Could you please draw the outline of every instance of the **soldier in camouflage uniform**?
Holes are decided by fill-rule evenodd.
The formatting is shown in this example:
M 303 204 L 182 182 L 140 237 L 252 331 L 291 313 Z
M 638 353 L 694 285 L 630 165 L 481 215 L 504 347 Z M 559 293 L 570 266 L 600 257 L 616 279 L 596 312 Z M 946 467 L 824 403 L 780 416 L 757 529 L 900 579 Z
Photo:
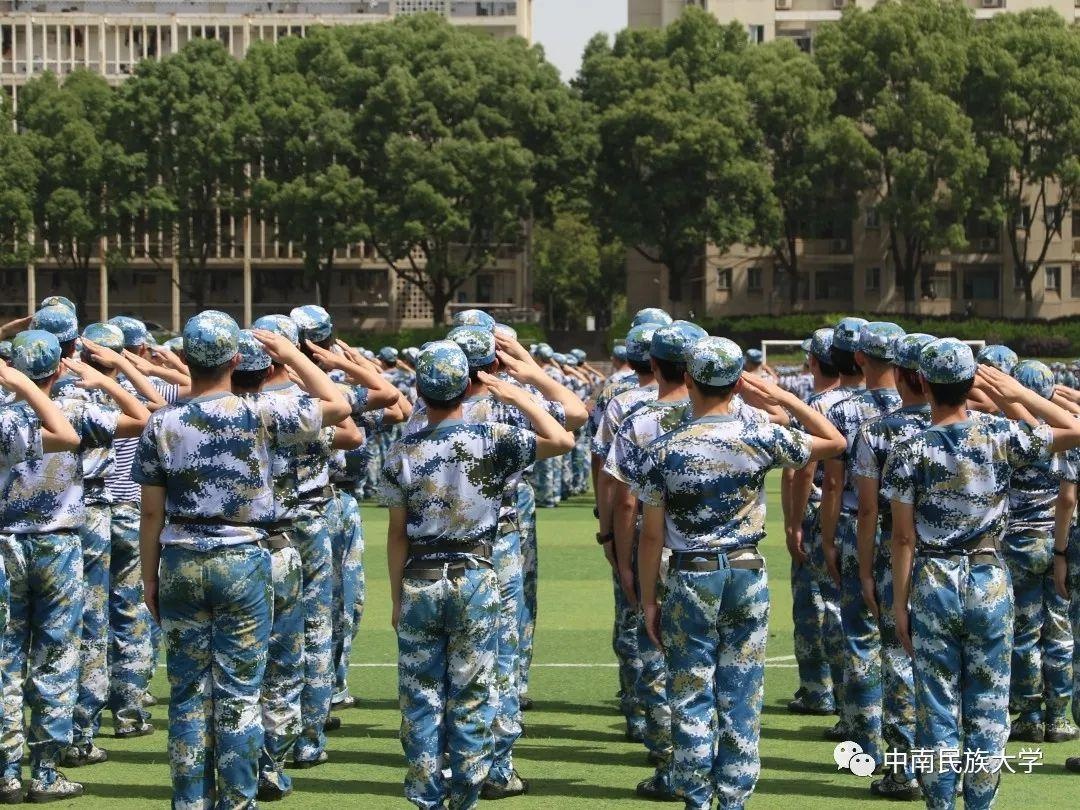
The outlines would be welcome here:
M 639 503 L 629 488 L 639 479 L 646 446 L 660 436 L 690 421 L 692 414 L 685 383 L 684 350 L 708 333 L 696 325 L 681 321 L 654 331 L 650 345 L 651 366 L 658 385 L 657 400 L 644 404 L 624 420 L 615 437 L 603 469 L 613 480 L 613 524 L 618 575 L 624 598 L 636 612 L 639 606 L 636 567 Z M 656 766 L 655 775 L 637 785 L 636 794 L 645 798 L 674 799 L 670 773 L 672 761 L 671 717 L 667 686 L 667 674 L 662 652 L 646 635 L 643 621 L 639 618 L 636 628 L 636 644 L 642 667 L 635 686 L 637 699 L 644 711 L 645 724 L 644 739 L 650 762 Z
M 536 464 L 534 475 L 534 484 L 537 508 L 555 508 L 562 499 L 562 459 L 554 459 L 543 460 Z M 542 343 L 537 346 L 535 355 L 538 362 L 553 379 L 563 385 L 564 380 L 563 376 L 553 364 L 554 351 L 548 344 Z
M 1010 485 L 1008 518 L 1004 539 L 1004 556 L 1009 568 L 1015 609 L 1011 675 L 1010 708 L 1020 715 L 1012 724 L 1010 739 L 1029 742 L 1060 742 L 1075 739 L 1080 733 L 1068 720 L 1067 713 L 1072 691 L 1071 665 L 1073 640 L 1068 618 L 1068 601 L 1055 592 L 1052 574 L 1053 529 L 1063 458 L 1059 456 L 1052 460 L 1041 461 L 1016 470 Z M 1014 366 L 1012 376 L 1028 389 L 1047 399 L 1053 396 L 1054 382 L 1050 368 L 1038 361 L 1025 359 Z
M 844 641 L 839 609 L 839 591 L 826 569 L 820 538 L 819 510 L 823 475 L 821 465 L 811 464 L 803 471 L 784 470 L 781 487 L 788 550 L 792 560 L 791 576 L 794 647 L 800 683 L 793 699 L 788 702 L 788 710 L 795 714 L 818 715 L 833 714 L 838 708 L 838 694 L 842 686 Z M 838 369 L 832 364 L 833 328 L 818 329 L 809 340 L 808 363 L 814 382 L 814 391 L 806 401 L 819 412 L 826 413 L 832 405 L 855 392 L 858 387 L 842 385 Z
M 142 567 L 147 606 L 160 619 L 167 638 L 167 665 L 171 687 L 169 745 L 174 807 L 183 810 L 219 806 L 254 806 L 263 733 L 258 706 L 270 635 L 273 593 L 267 531 L 261 527 L 273 521 L 275 515 L 273 445 L 303 445 L 318 441 L 324 424 L 335 425 L 349 414 L 349 406 L 337 388 L 294 346 L 277 334 L 257 333 L 273 360 L 291 366 L 311 396 L 241 398 L 232 394 L 230 375 L 238 362 L 239 328 L 228 315 L 208 310 L 190 319 L 184 329 L 184 350 L 192 380 L 192 397 L 185 404 L 155 413 L 139 442 L 134 475 L 143 486 Z
M 915 744 L 918 748 L 962 750 L 962 764 L 976 751 L 993 761 L 1004 754 L 1009 725 L 1008 694 L 1014 608 L 1008 573 L 1000 553 L 1007 518 L 1010 481 L 1017 469 L 1049 459 L 1051 453 L 1080 445 L 1080 424 L 1069 414 L 993 368 L 977 368 L 971 349 L 953 338 L 928 343 L 920 355 L 920 373 L 928 383 L 933 427 L 894 447 L 882 474 L 882 493 L 891 500 L 894 607 L 897 635 L 913 658 L 916 708 Z M 997 792 L 1001 769 L 963 767 L 963 792 L 965 808 L 990 808 Z M 920 774 L 923 791 L 929 808 L 954 808 L 957 798 L 957 773 L 945 766 Z M 967 397 L 977 377 L 979 388 L 1005 412 L 1018 404 L 1029 412 L 1033 424 L 967 411 Z
M 0 513 L 0 583 L 3 599 L 0 609 L 0 664 L 16 676 L 4 675 L 4 712 L 17 710 L 17 719 L 9 726 L 5 718 L 4 769 L 0 777 L 0 803 L 10 804 L 22 802 L 23 794 L 19 764 L 23 724 L 22 698 L 25 652 L 8 648 L 11 612 L 19 625 L 26 625 L 27 566 L 31 566 L 36 585 L 44 585 L 57 604 L 37 623 L 37 647 L 69 648 L 74 631 L 66 622 L 48 622 L 48 613 L 64 612 L 71 595 L 69 582 L 48 572 L 53 566 L 26 556 L 22 540 L 9 533 L 22 515 L 8 512 L 9 496 L 25 485 L 22 477 L 26 467 L 42 464 L 46 454 L 68 455 L 79 450 L 81 439 L 58 404 L 20 369 L 27 369 L 32 377 L 55 368 L 59 358 L 59 345 L 54 339 L 55 361 L 49 352 L 27 347 L 20 349 L 17 369 L 0 363 L 0 390 L 6 402 L 0 406 L 0 489 L 5 507 Z M 34 779 L 38 798 L 79 796 L 81 787 L 62 779 L 45 757 L 59 755 L 58 745 L 45 752 L 40 742 L 35 745 Z M 77 539 L 64 558 L 69 567 L 76 567 L 79 560 Z M 74 682 L 70 677 L 60 680 L 69 702 L 74 700 Z M 39 699 L 38 686 L 46 684 L 33 679 L 25 684 L 32 698 Z M 51 767 L 53 781 L 46 787 L 40 781 Z M 59 716 L 48 724 L 54 733 L 64 721 Z M 37 679 L 45 675 L 40 664 L 34 667 Z M 76 666 L 74 656 L 68 653 L 67 668 Z M 48 543 L 48 536 L 26 541 Z M 12 593 L 7 574 L 12 576 L 15 588 Z M 70 735 L 70 707 L 67 711 L 68 731 Z M 33 712 L 42 720 L 40 705 Z M 41 583 L 36 582 L 41 574 L 48 574 Z M 4 570 L 13 562 L 14 570 Z M 50 688 L 45 695 L 56 694 Z
M 893 589 L 891 563 L 891 514 L 889 502 L 880 496 L 880 477 L 891 448 L 930 427 L 930 410 L 925 389 L 919 376 L 919 358 L 923 347 L 935 340 L 931 335 L 913 333 L 895 339 L 893 348 L 901 407 L 881 417 L 864 422 L 859 429 L 852 451 L 854 462 L 852 470 L 859 500 L 857 523 L 857 553 L 863 600 L 878 622 L 881 641 L 881 654 L 883 738 L 888 749 L 903 755 L 897 760 L 904 761 L 914 746 L 914 716 L 913 677 L 910 659 L 897 637 L 893 614 Z M 914 800 L 922 796 L 911 768 L 895 768 L 886 777 L 871 784 L 871 794 L 893 799 Z
M 83 455 L 99 449 L 107 451 L 116 435 L 137 436 L 149 414 L 121 390 L 115 381 L 82 363 L 69 362 L 68 370 L 80 377 L 82 386 L 102 389 L 131 414 L 81 398 L 60 397 L 55 400 L 82 440 L 78 452 L 55 453 L 13 466 L 3 496 L 4 559 L 10 587 L 10 617 L 3 643 L 4 709 L 2 751 L 6 798 L 18 795 L 23 742 L 23 703 L 30 709 L 31 784 L 27 795 L 32 802 L 81 796 L 83 786 L 69 781 L 56 770 L 58 760 L 73 741 L 73 716 L 79 694 L 80 644 L 71 642 L 80 638 L 84 598 L 81 531 L 86 525 L 83 482 Z M 51 332 L 33 330 L 18 334 L 13 343 L 13 364 L 49 393 L 60 373 L 62 345 Z M 92 741 L 93 723 L 87 716 L 85 731 Z M 9 407 L 26 409 L 30 406 L 19 402 Z M 23 693 L 24 671 L 28 676 Z
M 427 408 L 428 425 L 394 445 L 381 473 L 379 497 L 390 509 L 388 551 L 394 623 L 399 645 L 399 688 L 402 711 L 402 743 L 408 764 L 404 796 L 419 808 L 468 808 L 476 806 L 493 757 L 492 730 L 496 711 L 496 668 L 499 602 L 498 579 L 491 562 L 492 548 L 497 543 L 500 506 L 506 497 L 508 481 L 539 457 L 550 457 L 571 450 L 574 439 L 525 391 L 481 372 L 479 377 L 500 402 L 517 407 L 529 418 L 537 433 L 503 424 L 463 424 L 461 403 L 470 381 L 468 359 L 456 343 L 440 340 L 423 349 L 417 363 L 417 389 Z M 442 773 L 445 763 L 452 775 L 447 786 Z
M 695 420 L 661 437 L 646 448 L 640 482 L 633 486 L 644 507 L 638 566 L 646 628 L 652 642 L 663 648 L 669 678 L 674 756 L 671 782 L 688 809 L 709 808 L 715 795 L 723 807 L 742 807 L 754 789 L 761 766 L 758 753 L 769 601 L 765 564 L 756 546 L 765 536 L 764 480 L 768 471 L 780 466 L 801 467 L 811 460 L 835 455 L 844 448 L 844 440 L 824 418 L 793 395 L 757 378 L 742 375 L 743 355 L 738 346 L 725 338 L 700 339 L 687 351 L 687 384 Z M 768 402 L 785 407 L 809 429 L 810 435 L 768 423 L 748 423 L 731 412 L 731 397 L 739 382 L 753 404 Z M 672 550 L 661 606 L 656 596 L 663 547 Z
M 1080 700 L 1075 699 L 1080 692 L 1080 526 L 1076 523 L 1077 486 L 1080 481 L 1080 452 L 1071 449 L 1066 455 L 1066 462 L 1063 466 L 1063 483 L 1058 502 L 1055 525 L 1055 542 L 1053 550 L 1053 574 L 1056 591 L 1061 598 L 1069 600 L 1069 617 L 1073 638 L 1073 693 L 1072 712 L 1074 721 L 1080 726 Z M 1080 774 L 1080 755 L 1066 758 L 1065 767 L 1069 772 Z
M 879 322 L 860 324 L 856 343 L 843 320 L 834 332 L 834 350 L 854 345 L 856 362 L 863 371 L 867 388 L 833 405 L 825 415 L 847 440 L 847 448 L 842 457 L 826 463 L 821 512 L 822 540 L 826 564 L 840 590 L 841 616 L 845 639 L 844 682 L 841 705 L 841 720 L 848 736 L 879 764 L 883 762 L 882 722 L 881 645 L 877 622 L 864 603 L 859 575 L 856 541 L 856 519 L 859 502 L 856 495 L 852 448 L 861 423 L 892 411 L 900 405 L 892 359 L 893 340 L 904 333 L 895 323 Z

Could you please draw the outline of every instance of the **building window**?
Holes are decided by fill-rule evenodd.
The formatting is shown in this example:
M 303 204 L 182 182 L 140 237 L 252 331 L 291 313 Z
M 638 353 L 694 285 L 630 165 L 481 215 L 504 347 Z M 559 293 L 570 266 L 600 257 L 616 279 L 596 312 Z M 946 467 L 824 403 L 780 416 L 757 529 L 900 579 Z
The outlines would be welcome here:
M 747 290 L 751 293 L 760 293 L 763 289 L 763 270 L 759 267 L 750 267 L 747 271 Z
M 965 301 L 986 300 L 996 300 L 998 296 L 998 283 L 999 269 L 969 268 L 964 271 L 963 278 L 963 297 Z
M 1073 264 L 1071 268 L 1071 294 L 1073 298 L 1080 298 L 1080 264 Z
M 481 274 L 477 276 L 477 292 L 476 303 L 490 303 L 493 301 L 494 289 L 494 276 L 490 274 Z
M 814 285 L 815 300 L 822 301 L 837 301 L 850 302 L 852 295 L 852 269 L 848 267 L 816 271 Z
M 1060 284 L 1061 270 L 1060 266 L 1047 266 L 1045 269 L 1045 289 L 1049 292 L 1060 292 Z
M 876 206 L 870 206 L 865 209 L 865 227 L 869 230 L 875 230 L 880 229 L 880 215 Z
M 730 291 L 732 284 L 732 272 L 730 268 L 722 268 L 717 270 L 717 289 L 720 291 Z
M 865 293 L 875 293 L 880 291 L 881 270 L 879 267 L 868 267 L 865 272 Z
M 1044 211 L 1044 222 L 1047 229 L 1052 232 L 1060 231 L 1062 216 L 1062 210 L 1060 205 L 1046 205 Z
M 760 24 L 751 24 L 747 26 L 748 33 L 748 37 L 750 44 L 762 44 L 765 40 L 765 26 Z

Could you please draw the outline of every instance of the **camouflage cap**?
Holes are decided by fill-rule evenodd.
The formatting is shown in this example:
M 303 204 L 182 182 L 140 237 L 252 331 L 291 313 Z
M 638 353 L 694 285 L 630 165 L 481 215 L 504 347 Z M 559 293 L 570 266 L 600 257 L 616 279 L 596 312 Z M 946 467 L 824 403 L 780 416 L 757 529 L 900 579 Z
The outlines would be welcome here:
M 554 352 L 551 346 L 546 343 L 538 343 L 536 349 L 535 355 L 543 360 L 548 360 L 552 359 Z
M 270 356 L 251 330 L 245 329 L 239 332 L 238 348 L 239 360 L 236 369 L 240 371 L 259 371 L 269 368 L 272 362 Z
M 481 368 L 489 365 L 496 360 L 496 349 L 494 333 L 482 326 L 476 325 L 464 325 L 453 328 L 448 334 L 448 339 L 456 343 L 464 352 L 472 369 Z
M 976 357 L 978 363 L 991 366 L 1007 374 L 1011 374 L 1019 359 L 1017 353 L 1005 345 L 993 344 L 982 347 Z
M 764 359 L 763 352 L 759 349 L 752 349 L 746 350 L 745 357 L 746 362 L 757 364 L 763 363 Z
M 859 350 L 859 341 L 862 326 L 868 323 L 865 319 L 854 317 L 848 317 L 841 320 L 834 329 L 833 340 L 833 347 L 838 350 L 853 352 Z
M 893 361 L 893 347 L 895 339 L 904 335 L 904 330 L 895 323 L 887 322 L 871 322 L 862 325 L 859 335 L 858 351 L 878 360 Z
M 188 362 L 204 368 L 213 368 L 228 362 L 237 354 L 239 346 L 239 327 L 229 315 L 219 311 L 208 310 L 199 313 L 188 320 L 183 331 L 183 349 Z
M 626 341 L 627 360 L 634 362 L 648 361 L 650 355 L 652 338 L 656 331 L 665 325 L 652 322 L 647 322 L 632 327 L 627 334 Z
M 457 343 L 446 339 L 429 343 L 421 352 L 417 362 L 416 373 L 416 383 L 419 394 L 438 402 L 450 401 L 464 393 L 469 383 L 469 366 L 467 357 Z
M 572 355 L 579 363 L 584 362 L 587 358 L 587 353 L 583 350 L 579 348 L 575 348 L 570 351 L 570 355 Z
M 295 321 L 288 316 L 280 314 L 273 314 L 260 317 L 252 323 L 251 329 L 268 331 L 283 336 L 293 344 L 298 346 L 300 342 L 300 331 Z
M 327 340 L 333 332 L 332 320 L 328 312 L 321 306 L 308 304 L 291 310 L 290 317 L 297 325 L 300 336 L 303 340 L 309 340 L 316 343 Z
M 625 344 L 620 344 L 613 347 L 612 352 L 612 356 L 615 360 L 626 361 L 627 357 L 627 350 Z
M 2 340 L 0 343 L 0 358 L 6 362 L 10 362 L 12 358 L 12 341 L 8 340 Z
M 924 347 L 937 339 L 933 336 L 925 333 L 910 333 L 894 338 L 892 353 L 893 353 L 893 363 L 897 366 L 918 372 L 921 353 Z
M 809 351 L 813 355 L 820 361 L 831 364 L 831 358 L 834 336 L 834 328 L 821 328 L 814 331 L 810 339 L 811 344 Z
M 493 326 L 492 330 L 496 336 L 511 339 L 516 341 L 518 338 L 518 332 L 512 327 L 502 323 L 497 323 Z
M 557 352 L 554 352 L 552 358 L 553 361 L 560 365 L 566 365 L 567 358 L 565 354 Z
M 687 321 L 674 321 L 671 325 L 658 328 L 654 331 L 650 344 L 649 354 L 656 359 L 680 363 L 685 362 L 686 349 L 702 338 L 707 336 L 707 332 L 699 326 Z
M 411 346 L 403 349 L 400 353 L 402 359 L 411 366 L 415 366 L 420 351 L 417 347 Z
M 183 336 L 175 336 L 165 341 L 164 346 L 171 351 L 176 352 L 182 351 L 183 347 Z
M 362 355 L 369 361 L 376 361 L 376 355 L 369 349 L 360 349 Z M 429 344 L 425 344 L 425 346 Z
M 12 342 L 12 366 L 31 379 L 38 380 L 49 376 L 57 371 L 60 365 L 61 357 L 60 339 L 53 332 L 41 329 L 34 329 L 18 333 Z
M 70 310 L 73 315 L 77 315 L 76 305 L 68 297 L 57 295 L 52 295 L 43 299 L 39 308 L 44 308 L 50 306 L 62 306 Z
M 1055 384 L 1054 375 L 1050 368 L 1042 362 L 1032 359 L 1026 359 L 1017 363 L 1011 372 L 1011 376 L 1026 388 L 1048 399 L 1052 397 Z
M 393 364 L 397 362 L 399 354 L 396 348 L 388 346 L 384 346 L 378 351 L 377 356 L 379 360 L 387 364 Z
M 118 316 L 109 320 L 108 323 L 119 328 L 124 336 L 124 344 L 126 348 L 136 348 L 144 345 L 148 342 L 149 334 L 148 330 L 143 322 L 135 318 L 127 316 Z
M 944 338 L 933 341 L 924 346 L 919 359 L 919 371 L 929 382 L 939 384 L 949 384 L 965 382 L 974 378 L 977 368 L 971 348 L 956 338 Z
M 809 354 L 811 351 L 813 342 L 812 338 L 808 338 L 803 339 L 800 345 L 802 352 Z
M 579 364 L 578 358 L 571 354 L 564 355 L 565 360 L 564 364 L 570 367 L 577 367 Z
M 665 311 L 660 308 L 651 307 L 639 310 L 633 318 L 631 327 L 646 324 L 670 325 L 673 321 L 672 317 Z
M 70 341 L 78 338 L 78 325 L 76 316 L 73 310 L 67 307 L 53 304 L 39 309 L 33 316 L 30 323 L 30 329 L 51 332 L 60 343 Z
M 125 347 L 124 333 L 119 327 L 111 323 L 104 323 L 97 322 L 86 325 L 82 332 L 82 338 L 89 340 L 99 345 L 120 353 Z
M 744 353 L 737 344 L 726 338 L 712 336 L 701 339 L 688 348 L 686 356 L 687 370 L 695 382 L 712 386 L 728 386 L 738 381 L 745 365 Z
M 456 313 L 452 318 L 452 326 L 479 326 L 489 330 L 493 329 L 496 323 L 494 318 L 485 311 L 478 309 L 468 309 Z

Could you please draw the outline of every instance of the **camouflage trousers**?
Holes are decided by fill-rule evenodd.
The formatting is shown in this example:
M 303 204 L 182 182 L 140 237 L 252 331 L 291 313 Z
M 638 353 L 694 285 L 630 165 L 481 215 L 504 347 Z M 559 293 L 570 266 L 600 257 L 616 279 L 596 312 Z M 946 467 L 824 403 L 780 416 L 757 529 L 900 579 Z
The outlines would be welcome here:
M 3 721 L 0 749 L 4 778 L 19 778 L 24 742 L 24 707 L 29 709 L 29 743 L 31 776 L 47 785 L 55 781 L 57 757 L 72 742 L 73 716 L 78 687 L 79 631 L 83 605 L 82 549 L 77 531 L 39 534 L 0 535 L 9 588 L 9 618 L 2 645 Z
M 360 487 L 363 492 L 363 497 L 370 497 L 374 495 L 376 485 L 378 481 L 383 461 L 383 457 L 376 440 L 365 443 L 367 451 L 363 474 Z
M 294 751 L 294 758 L 299 761 L 315 760 L 326 747 L 324 727 L 329 714 L 333 693 L 334 671 L 332 640 L 333 606 L 333 553 L 326 504 L 308 504 L 301 505 L 294 523 L 294 538 L 302 563 L 302 602 L 304 618 L 304 669 L 305 679 L 301 696 L 302 730 Z
M 765 650 L 768 631 L 769 595 L 766 570 L 724 569 L 713 572 L 669 572 L 661 610 L 661 632 L 669 678 L 673 748 L 672 784 L 689 808 L 708 808 L 715 794 L 722 808 L 741 808 L 754 790 L 760 770 L 759 743 L 763 699 Z
M 639 614 L 636 626 L 636 647 L 641 664 L 636 685 L 636 700 L 644 715 L 644 734 L 643 739 L 645 746 L 659 761 L 657 776 L 667 784 L 670 780 L 670 771 L 672 758 L 671 717 L 671 706 L 668 694 L 668 674 L 663 652 L 650 640 L 646 631 L 643 615 Z M 665 548 L 662 553 L 658 599 L 663 601 L 663 585 L 667 578 L 670 551 Z M 636 554 L 633 564 L 636 591 L 640 597 L 640 587 L 637 581 L 637 563 Z
M 590 471 L 590 439 L 587 428 L 583 427 L 576 432 L 575 446 L 569 455 L 571 462 L 572 475 L 571 492 L 575 494 L 582 494 L 588 490 Z
M 905 755 L 896 759 L 908 762 L 907 754 L 914 748 L 915 722 L 914 674 L 911 658 L 898 639 L 894 610 L 894 591 L 890 544 L 892 539 L 883 535 L 880 542 L 874 570 L 877 600 L 880 612 L 879 627 L 881 639 L 881 665 L 883 693 L 882 712 L 882 736 L 887 749 Z M 908 766 L 900 773 L 908 782 L 916 776 Z
M 423 810 L 443 807 L 445 801 L 452 810 L 475 807 L 493 758 L 493 726 L 497 703 L 495 683 L 499 605 L 499 589 L 496 573 L 485 567 L 433 581 L 404 577 L 401 592 L 400 617 L 397 628 L 399 695 L 402 717 L 400 737 L 408 766 L 404 784 L 405 798 Z M 444 759 L 452 774 L 448 786 L 443 776 Z
M 854 516 L 841 514 L 837 530 L 836 541 L 840 548 L 841 564 L 841 616 L 845 640 L 845 649 L 841 717 L 850 739 L 855 742 L 880 765 L 883 761 L 882 714 L 883 699 L 881 661 L 881 639 L 878 623 L 863 600 L 859 575 L 856 542 L 856 521 Z
M 362 618 L 366 593 L 363 563 L 364 543 L 363 524 L 358 500 L 352 492 L 339 490 L 333 508 L 337 515 L 329 523 L 336 528 L 332 540 L 334 575 L 334 620 L 332 630 L 333 657 L 335 672 L 332 702 L 344 700 L 349 696 L 348 687 L 349 663 L 353 641 Z
M 258 783 L 259 753 L 263 744 L 263 729 L 260 717 L 259 698 L 266 664 L 273 598 L 270 553 L 253 543 L 202 552 L 171 545 L 163 547 L 160 562 L 159 605 L 166 645 L 166 663 L 170 686 L 168 749 L 173 789 L 173 807 L 177 810 L 254 807 Z
M 285 791 L 291 786 L 291 779 L 284 771 L 285 760 L 301 732 L 301 695 L 304 673 L 304 620 L 301 600 L 302 584 L 302 565 L 298 551 L 291 547 L 272 551 L 270 557 L 273 598 L 272 621 L 269 634 L 267 659 L 260 700 L 264 739 L 259 764 L 259 780 Z
M 1019 714 L 1019 722 L 1040 724 L 1066 719 L 1072 692 L 1072 673 L 1073 639 L 1068 619 L 1069 603 L 1058 595 L 1053 582 L 1050 546 L 1052 539 L 1046 536 L 1042 543 L 1048 553 L 1036 555 L 1037 559 L 1025 559 L 1005 552 L 1011 579 L 1015 614 L 1011 667 L 1010 709 Z
M 517 499 L 517 510 L 520 529 L 520 542 L 522 561 L 522 590 L 521 622 L 518 633 L 519 639 L 519 668 L 517 681 L 519 694 L 523 696 L 528 692 L 529 678 L 533 655 L 537 608 L 538 548 L 536 522 L 536 500 L 532 485 L 526 479 L 518 482 Z
M 493 757 L 489 780 L 503 786 L 511 780 L 514 770 L 512 754 L 514 745 L 522 732 L 518 685 L 519 659 L 519 637 L 523 606 L 523 589 L 520 542 L 520 533 L 516 526 L 501 526 L 492 557 L 499 589 L 499 611 L 496 650 L 495 681 L 498 703 L 492 726 L 494 741 Z
M 1013 632 L 1013 602 L 1005 567 L 917 556 L 914 564 L 910 605 L 910 617 L 914 654 L 914 675 L 916 714 L 915 744 L 919 748 L 977 751 L 991 760 L 1004 754 L 1009 730 L 1008 695 L 1010 660 Z M 1000 774 L 976 767 L 963 775 L 964 806 L 969 810 L 989 809 L 996 795 Z M 957 774 L 944 767 L 941 772 L 921 773 L 921 783 L 929 810 L 942 810 L 955 807 Z
M 612 571 L 612 576 L 615 604 L 615 615 L 612 638 L 612 645 L 618 666 L 620 709 L 626 721 L 628 732 L 644 738 L 646 731 L 645 710 L 639 699 L 637 685 L 641 678 L 643 665 L 638 648 L 638 639 L 641 631 L 642 615 L 632 607 L 623 592 L 617 574 Z
M 562 457 L 538 460 L 535 464 L 533 477 L 536 505 L 543 508 L 549 508 L 557 506 L 561 499 L 562 485 Z
M 1073 673 L 1073 690 L 1072 713 L 1074 722 L 1080 726 L 1080 689 L 1080 534 L 1074 525 L 1071 534 L 1068 549 L 1068 581 L 1070 597 L 1069 616 L 1074 640 L 1072 665 Z
M 139 727 L 148 720 L 149 715 L 142 704 L 152 672 L 151 626 L 157 627 L 143 601 L 139 545 L 140 505 L 136 502 L 120 502 L 112 506 L 109 605 L 109 707 L 113 714 L 115 731 L 119 732 Z
M 85 508 L 85 521 L 80 531 L 82 548 L 84 604 L 81 625 L 79 680 L 78 694 L 73 715 L 73 746 L 84 747 L 91 745 L 100 725 L 100 717 L 109 697 L 109 680 L 108 661 L 109 631 L 108 610 L 110 583 L 111 533 L 111 503 L 86 503 Z
M 793 562 L 791 567 L 792 611 L 794 631 L 794 649 L 799 675 L 799 691 L 805 704 L 824 711 L 833 711 L 842 684 L 844 639 L 840 616 L 839 592 L 825 569 L 817 513 L 815 508 L 803 520 L 803 544 L 809 559 L 800 565 Z

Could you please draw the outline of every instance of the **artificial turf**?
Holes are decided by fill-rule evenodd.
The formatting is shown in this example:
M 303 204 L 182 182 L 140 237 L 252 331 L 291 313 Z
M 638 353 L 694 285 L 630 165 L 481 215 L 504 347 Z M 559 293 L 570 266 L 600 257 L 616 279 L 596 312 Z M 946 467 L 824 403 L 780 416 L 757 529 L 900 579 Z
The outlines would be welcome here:
M 595 542 L 591 503 L 580 497 L 551 510 L 540 510 L 540 612 L 531 692 L 537 707 L 526 715 L 526 734 L 516 747 L 516 767 L 531 783 L 530 795 L 500 803 L 507 808 L 595 808 L 643 803 L 632 794 L 635 784 L 649 775 L 643 747 L 623 741 L 623 725 L 614 700 L 617 682 L 611 649 L 612 591 L 608 568 Z M 343 728 L 330 736 L 328 764 L 294 774 L 296 792 L 278 806 L 290 808 L 373 808 L 406 807 L 400 786 L 405 767 L 398 737 L 395 639 L 389 623 L 389 601 L 385 569 L 386 511 L 371 504 L 363 508 L 366 538 L 367 608 L 353 654 L 350 686 L 360 705 L 341 713 Z M 763 547 L 769 562 L 772 602 L 761 751 L 762 775 L 749 805 L 762 808 L 836 808 L 869 804 L 868 781 L 837 770 L 832 757 L 833 745 L 820 737 L 833 718 L 791 716 L 784 707 L 798 684 L 793 661 L 788 557 L 784 546 L 777 492 L 778 478 L 770 477 L 769 537 Z M 103 735 L 99 742 L 111 755 L 108 763 L 67 772 L 86 784 L 87 797 L 68 803 L 72 807 L 123 810 L 167 805 L 170 795 L 165 732 L 167 687 L 161 667 L 154 681 L 156 735 L 120 743 Z M 1080 802 L 1080 777 L 1068 775 L 1062 764 L 1066 756 L 1080 754 L 1080 742 L 1042 746 L 1044 763 L 1031 774 L 1006 775 L 997 808 L 1077 807 Z M 1010 743 L 1010 755 L 1020 748 Z

